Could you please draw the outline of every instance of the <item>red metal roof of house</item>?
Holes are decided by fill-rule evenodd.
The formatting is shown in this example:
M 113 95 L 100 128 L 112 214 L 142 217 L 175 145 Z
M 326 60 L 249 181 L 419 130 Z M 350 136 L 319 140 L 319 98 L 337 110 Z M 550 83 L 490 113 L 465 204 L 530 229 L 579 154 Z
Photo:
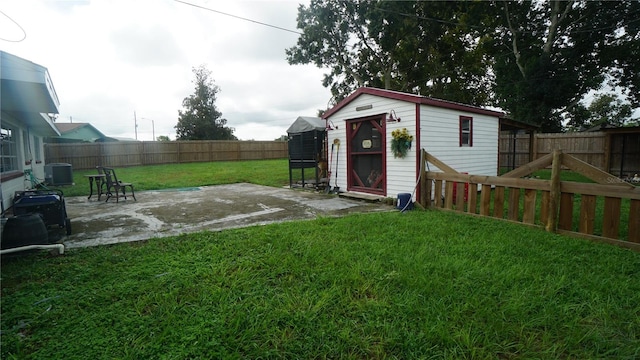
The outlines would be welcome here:
M 394 91 L 368 87 L 361 87 L 340 102 L 332 108 L 326 111 L 322 117 L 325 119 L 329 117 L 358 97 L 363 94 L 367 94 L 392 99 L 443 108 L 451 109 L 498 117 L 504 117 L 505 113 L 478 107 L 445 100 L 432 98 L 424 96 Z

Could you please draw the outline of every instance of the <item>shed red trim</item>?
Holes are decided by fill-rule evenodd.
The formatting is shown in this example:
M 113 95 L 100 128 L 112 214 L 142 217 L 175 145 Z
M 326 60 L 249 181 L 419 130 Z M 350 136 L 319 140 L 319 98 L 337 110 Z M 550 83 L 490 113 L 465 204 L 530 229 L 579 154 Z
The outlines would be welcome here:
M 340 102 L 335 106 L 325 112 L 322 118 L 326 119 L 348 104 L 362 94 L 367 94 L 392 99 L 419 104 L 467 112 L 498 117 L 504 117 L 506 113 L 486 109 L 474 106 L 438 99 L 412 94 L 367 87 L 361 87 Z

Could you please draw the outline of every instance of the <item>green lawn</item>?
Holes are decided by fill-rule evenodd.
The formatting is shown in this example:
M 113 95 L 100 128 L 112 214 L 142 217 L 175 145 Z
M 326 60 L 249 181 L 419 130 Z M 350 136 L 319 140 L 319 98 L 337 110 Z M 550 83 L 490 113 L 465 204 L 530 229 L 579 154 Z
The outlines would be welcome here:
M 281 224 L 213 233 L 207 232 L 130 244 L 75 250 L 59 257 L 37 254 L 2 259 L 2 358 L 82 359 L 89 358 L 339 358 L 636 358 L 640 344 L 640 254 L 614 247 L 569 238 L 512 224 L 441 211 L 372 214 Z
M 58 257 L 42 252 L 2 258 L 1 276 L 0 359 L 81 359 L 346 358 L 351 359 L 392 358 L 476 359 L 591 358 L 635 359 L 640 353 L 640 254 L 616 247 L 579 240 L 520 225 L 443 211 L 409 211 L 351 215 L 217 232 L 203 232 L 140 242 L 74 250 Z M 204 181 L 207 176 L 187 175 Z M 176 180 L 176 187 L 188 186 Z M 216 172 L 209 173 L 214 184 Z
M 289 184 L 289 176 L 287 159 L 277 159 L 275 160 L 264 160 L 229 162 L 188 163 L 119 168 L 115 169 L 119 180 L 133 183 L 136 191 L 226 184 L 244 182 L 277 187 Z M 87 196 L 89 192 L 88 180 L 83 176 L 89 174 L 96 174 L 98 170 L 77 170 L 73 172 L 74 185 L 54 187 L 63 191 L 66 196 Z M 300 178 L 299 170 L 294 173 L 294 181 Z

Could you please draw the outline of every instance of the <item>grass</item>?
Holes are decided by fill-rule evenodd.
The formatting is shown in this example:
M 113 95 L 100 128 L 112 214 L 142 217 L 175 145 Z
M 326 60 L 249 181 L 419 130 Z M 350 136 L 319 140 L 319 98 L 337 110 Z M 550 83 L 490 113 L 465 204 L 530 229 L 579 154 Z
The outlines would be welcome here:
M 615 247 L 573 239 L 507 223 L 449 213 L 414 211 L 370 214 L 264 226 L 220 232 L 205 232 L 143 242 L 77 250 L 56 258 L 42 253 L 2 259 L 2 358 L 64 359 L 105 358 L 139 359 L 232 358 L 602 358 L 633 359 L 640 354 L 640 254 Z
M 136 191 L 215 185 L 244 182 L 277 187 L 287 185 L 289 177 L 287 159 L 277 159 L 275 160 L 265 160 L 226 162 L 189 163 L 116 168 L 116 173 L 119 180 L 133 183 Z M 57 187 L 67 196 L 88 196 L 89 192 L 88 181 L 83 175 L 96 174 L 97 170 L 73 170 L 73 178 L 75 185 Z M 294 180 L 298 179 L 300 173 L 294 172 Z
M 1 271 L 0 359 L 76 359 L 99 358 L 137 359 L 234 358 L 432 358 L 443 359 L 486 358 L 517 359 L 542 358 L 600 358 L 635 359 L 640 353 L 640 254 L 612 246 L 579 240 L 511 223 L 441 211 L 411 211 L 352 215 L 342 218 L 328 218 L 216 232 L 203 232 L 133 243 L 69 251 L 63 257 L 41 252 L 2 257 Z M 279 186 L 288 183 L 286 160 L 255 162 L 187 164 L 116 169 L 122 179 L 134 182 L 138 190 L 165 187 L 185 187 L 244 181 Z M 76 183 L 67 194 L 89 190 L 82 172 L 74 172 Z

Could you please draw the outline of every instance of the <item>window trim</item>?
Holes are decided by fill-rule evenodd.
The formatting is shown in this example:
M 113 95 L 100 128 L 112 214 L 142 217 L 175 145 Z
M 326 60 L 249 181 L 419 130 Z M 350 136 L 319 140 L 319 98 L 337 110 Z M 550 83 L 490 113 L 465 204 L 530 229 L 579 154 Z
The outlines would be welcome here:
M 5 132 L 9 136 L 9 140 L 4 139 L 0 140 L 2 143 L 2 148 L 3 146 L 1 157 L 2 155 L 2 163 L 11 165 L 9 169 L 0 168 L 0 173 L 3 175 L 12 174 L 10 173 L 16 172 L 20 173 L 19 156 L 18 152 L 19 144 L 17 137 L 19 132 L 15 129 L 11 127 L 6 126 L 2 126 L 2 133 L 5 134 Z M 3 148 L 7 145 L 8 149 Z M 8 161 L 4 162 L 6 158 Z
M 473 118 L 468 116 L 459 116 L 459 147 L 472 147 L 473 145 Z M 464 143 L 463 140 L 463 134 L 467 133 L 463 130 L 463 123 L 465 122 L 467 121 L 469 122 L 468 139 L 468 143 Z

